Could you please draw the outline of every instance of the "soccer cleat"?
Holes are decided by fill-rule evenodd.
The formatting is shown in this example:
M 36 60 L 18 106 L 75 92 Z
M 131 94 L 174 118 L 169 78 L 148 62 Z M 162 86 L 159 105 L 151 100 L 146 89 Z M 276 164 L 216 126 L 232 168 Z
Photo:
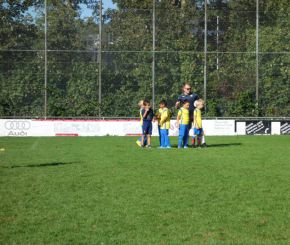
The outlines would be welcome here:
M 185 149 L 189 148 L 187 147 L 189 146 L 184 146 Z
M 206 143 L 204 143 L 200 146 L 203 148 L 206 148 L 207 147 Z
M 146 148 L 152 148 L 151 145 L 146 145 Z
M 171 146 L 168 146 L 165 148 L 170 149 L 171 149 Z
M 138 139 L 136 142 L 136 144 L 140 147 L 141 147 L 141 143 Z

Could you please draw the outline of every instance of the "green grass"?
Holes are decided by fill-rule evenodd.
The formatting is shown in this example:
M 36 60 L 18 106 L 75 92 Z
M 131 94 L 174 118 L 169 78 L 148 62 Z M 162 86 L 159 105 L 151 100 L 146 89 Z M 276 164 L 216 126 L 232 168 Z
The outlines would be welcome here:
M 135 144 L 135 138 L 125 137 L 23 138 L 0 138 L 0 148 L 5 147 L 5 151 L 0 153 L 0 244 L 225 244 L 290 244 L 290 137 L 286 136 L 208 137 L 208 143 L 211 147 L 204 149 L 139 149 Z M 154 138 L 155 146 L 158 140 Z M 172 138 L 174 144 L 177 138 Z

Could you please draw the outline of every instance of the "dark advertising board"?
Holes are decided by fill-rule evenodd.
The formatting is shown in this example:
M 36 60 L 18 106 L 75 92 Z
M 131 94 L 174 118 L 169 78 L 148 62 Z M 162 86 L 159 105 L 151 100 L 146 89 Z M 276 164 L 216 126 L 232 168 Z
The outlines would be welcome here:
M 246 134 L 249 135 L 270 135 L 271 133 L 271 121 L 263 120 L 257 120 L 253 121 L 246 121 Z
M 281 121 L 280 131 L 281 135 L 290 135 L 290 121 Z

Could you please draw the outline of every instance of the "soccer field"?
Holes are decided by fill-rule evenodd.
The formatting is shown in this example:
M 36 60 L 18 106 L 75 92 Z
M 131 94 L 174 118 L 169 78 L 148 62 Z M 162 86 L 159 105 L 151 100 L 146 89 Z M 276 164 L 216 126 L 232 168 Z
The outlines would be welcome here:
M 134 137 L 10 138 L 0 138 L 0 148 L 6 148 L 0 154 L 0 244 L 270 244 L 290 244 L 290 136 L 243 136 L 241 137 L 207 137 L 208 149 L 142 149 L 137 147 Z M 177 138 L 171 137 L 172 144 L 176 146 Z M 153 138 L 153 145 L 157 145 L 157 138 Z

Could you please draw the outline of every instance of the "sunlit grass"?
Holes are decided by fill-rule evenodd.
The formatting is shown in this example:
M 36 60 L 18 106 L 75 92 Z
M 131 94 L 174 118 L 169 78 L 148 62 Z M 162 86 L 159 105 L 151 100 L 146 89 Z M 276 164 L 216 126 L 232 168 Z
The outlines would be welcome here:
M 258 136 L 256 137 L 207 137 L 209 147 L 205 149 L 141 149 L 136 146 L 134 138 L 124 137 L 28 138 L 0 138 L 0 148 L 6 148 L 0 154 L 0 244 L 225 244 L 290 244 L 290 137 Z M 173 145 L 177 143 L 177 138 L 171 138 Z M 153 144 L 157 145 L 156 137 Z

